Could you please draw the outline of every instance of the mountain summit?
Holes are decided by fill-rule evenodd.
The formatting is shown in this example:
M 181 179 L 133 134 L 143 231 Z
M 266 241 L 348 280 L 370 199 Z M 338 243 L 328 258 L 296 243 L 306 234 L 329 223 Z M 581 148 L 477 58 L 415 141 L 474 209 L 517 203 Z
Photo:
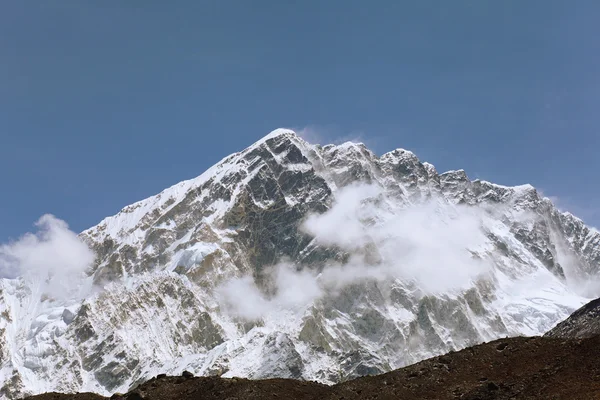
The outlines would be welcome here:
M 228 156 L 196 178 L 176 184 L 156 195 L 131 205 L 79 235 L 96 254 L 96 260 L 84 283 L 92 288 L 83 296 L 61 299 L 40 292 L 39 288 L 23 278 L 0 280 L 0 393 L 7 398 L 47 391 L 91 391 L 103 394 L 126 391 L 133 385 L 160 373 L 179 374 L 186 369 L 196 374 L 258 378 L 279 377 L 309 379 L 329 384 L 394 369 L 436 355 L 506 336 L 543 334 L 596 294 L 600 260 L 600 234 L 570 214 L 561 212 L 530 185 L 507 187 L 479 180 L 471 181 L 463 170 L 438 173 L 433 165 L 421 162 L 411 151 L 399 149 L 377 156 L 363 144 L 311 145 L 288 129 L 277 129 L 245 150 Z

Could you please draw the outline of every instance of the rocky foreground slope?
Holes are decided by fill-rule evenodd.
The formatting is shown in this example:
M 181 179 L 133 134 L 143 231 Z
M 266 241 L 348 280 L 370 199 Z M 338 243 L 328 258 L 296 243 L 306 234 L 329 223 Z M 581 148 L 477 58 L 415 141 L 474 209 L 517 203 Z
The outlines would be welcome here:
M 569 339 L 581 339 L 588 338 L 600 335 L 600 299 L 595 299 L 574 312 L 570 317 L 560 323 L 544 335 L 547 337 Z
M 48 391 L 74 392 L 89 391 L 105 395 L 124 391 L 161 373 L 179 375 L 185 369 L 202 376 L 305 379 L 334 384 L 365 375 L 380 374 L 430 357 L 506 336 L 541 335 L 596 294 L 600 261 L 600 234 L 569 213 L 563 213 L 531 186 L 507 187 L 469 178 L 463 170 L 442 173 L 402 148 L 379 156 L 357 143 L 321 146 L 308 143 L 291 131 L 280 128 L 241 152 L 230 155 L 198 177 L 185 181 L 130 206 L 79 235 L 96 253 L 96 260 L 82 280 L 69 283 L 74 293 L 49 293 L 47 276 L 0 280 L 0 396 L 10 399 Z
M 544 399 L 587 400 L 600 399 L 600 360 L 597 356 L 600 336 L 581 340 L 567 340 L 539 337 L 502 339 L 424 361 L 399 370 L 377 376 L 360 378 L 332 386 L 328 386 L 313 382 L 279 379 L 253 381 L 245 379 L 225 379 L 217 377 L 169 377 L 163 376 L 150 380 L 127 394 L 113 396 L 112 399 L 147 400 L 190 400 L 261 399 L 348 400 L 353 399 L 402 400 L 461 399 L 465 400 Z M 45 394 L 29 398 L 33 400 L 98 400 L 106 398 L 91 394 Z

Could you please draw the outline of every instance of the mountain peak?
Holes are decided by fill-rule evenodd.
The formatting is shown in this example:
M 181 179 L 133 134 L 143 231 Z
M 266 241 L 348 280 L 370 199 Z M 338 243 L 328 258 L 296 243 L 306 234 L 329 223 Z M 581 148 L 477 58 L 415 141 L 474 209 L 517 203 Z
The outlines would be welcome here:
M 277 128 L 265 136 L 260 139 L 256 142 L 255 142 L 253 146 L 259 145 L 271 139 L 277 138 L 282 136 L 290 138 L 299 138 L 296 132 L 290 129 L 284 128 Z

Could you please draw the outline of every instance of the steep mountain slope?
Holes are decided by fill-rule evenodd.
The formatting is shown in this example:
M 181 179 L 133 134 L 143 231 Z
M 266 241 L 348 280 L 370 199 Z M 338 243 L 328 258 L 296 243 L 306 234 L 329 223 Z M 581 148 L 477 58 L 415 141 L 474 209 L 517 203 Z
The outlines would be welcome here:
M 442 353 L 505 336 L 542 334 L 594 295 L 600 259 L 600 235 L 572 215 L 560 212 L 531 186 L 505 187 L 478 180 L 470 181 L 463 170 L 439 174 L 431 164 L 420 162 L 412 152 L 398 149 L 378 157 L 361 144 L 311 145 L 289 130 L 278 129 L 240 153 L 229 156 L 197 178 L 180 183 L 152 197 L 131 205 L 80 235 L 97 254 L 96 263 L 82 286 L 95 284 L 84 298 L 57 299 L 44 295 L 41 285 L 21 279 L 1 281 L 0 305 L 1 393 L 7 397 L 51 390 L 65 391 L 124 392 L 132 385 L 160 373 L 180 373 L 184 368 L 198 374 L 257 378 L 280 377 L 314 379 L 326 384 L 387 371 Z

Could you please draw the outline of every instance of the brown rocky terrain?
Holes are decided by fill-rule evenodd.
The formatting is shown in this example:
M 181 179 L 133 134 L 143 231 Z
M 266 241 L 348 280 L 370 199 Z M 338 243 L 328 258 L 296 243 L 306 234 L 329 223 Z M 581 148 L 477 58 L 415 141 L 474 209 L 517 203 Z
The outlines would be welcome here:
M 329 399 L 333 400 L 370 399 L 384 400 L 389 399 L 461 399 L 465 400 L 542 399 L 554 399 L 585 400 L 600 399 L 600 358 L 597 353 L 600 346 L 600 335 L 585 339 L 566 339 L 543 337 L 524 337 L 501 339 L 437 357 L 385 374 L 360 378 L 332 386 L 322 385 L 318 383 L 284 379 L 254 380 L 240 379 L 225 379 L 217 377 L 196 377 L 186 374 L 176 377 L 160 376 L 147 381 L 125 395 L 114 394 L 111 399 L 183 400 L 190 399 L 222 400 L 247 399 Z M 28 398 L 32 400 L 86 400 L 105 399 L 105 397 L 87 393 L 75 394 L 62 394 L 48 393 Z

